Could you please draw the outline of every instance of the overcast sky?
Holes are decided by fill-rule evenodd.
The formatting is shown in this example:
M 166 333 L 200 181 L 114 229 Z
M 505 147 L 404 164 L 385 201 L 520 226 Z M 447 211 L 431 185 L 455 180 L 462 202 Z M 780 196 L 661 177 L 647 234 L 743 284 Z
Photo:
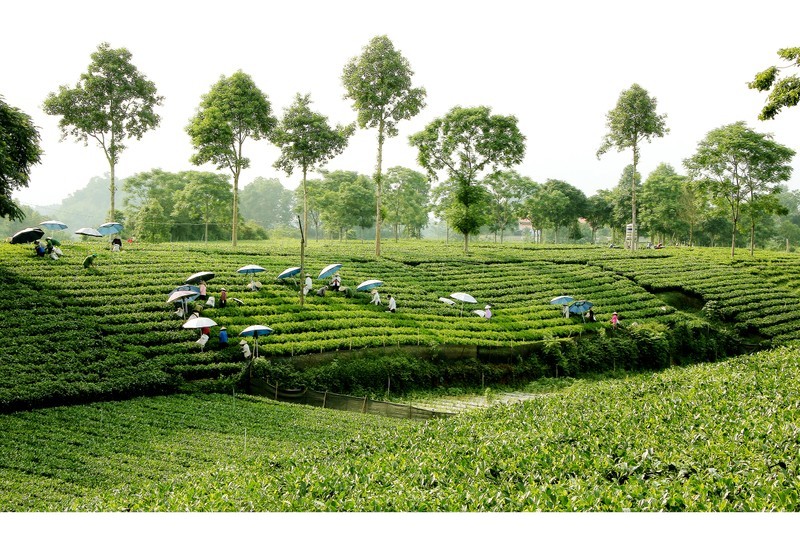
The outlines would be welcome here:
M 30 186 L 14 195 L 24 204 L 43 205 L 57 202 L 109 170 L 100 147 L 59 139 L 58 118 L 44 115 L 41 102 L 61 85 L 75 86 L 100 42 L 128 49 L 137 68 L 154 83 L 163 99 L 160 127 L 129 143 L 116 169 L 119 178 L 156 168 L 174 172 L 191 169 L 192 146 L 185 129 L 201 98 L 219 78 L 241 69 L 267 94 L 278 117 L 297 92 L 312 94 L 312 107 L 335 123 L 354 122 L 355 114 L 341 84 L 342 68 L 376 35 L 387 35 L 414 69 L 414 83 L 427 90 L 427 105 L 417 117 L 400 123 L 400 135 L 385 142 L 384 169 L 397 165 L 420 169 L 407 137 L 456 106 L 490 106 L 495 114 L 514 114 L 527 141 L 527 155 L 517 171 L 540 182 L 552 178 L 566 181 L 588 193 L 615 186 L 632 153 L 611 151 L 598 160 L 595 154 L 606 131 L 606 113 L 615 106 L 620 93 L 636 82 L 658 100 L 657 112 L 667 114 L 668 135 L 642 147 L 639 168 L 645 178 L 662 161 L 684 173 L 682 161 L 693 154 L 698 142 L 712 129 L 741 120 L 761 132 L 774 133 L 775 140 L 800 152 L 800 107 L 786 110 L 771 122 L 757 121 L 765 95 L 746 87 L 756 72 L 778 62 L 777 49 L 800 45 L 800 2 L 795 0 L 725 1 L 471 1 L 407 0 L 400 2 L 340 0 L 307 0 L 303 2 L 142 0 L 136 2 L 28 0 L 2 3 L 0 41 L 0 93 L 7 103 L 29 114 L 42 133 L 43 161 L 32 169 Z M 376 131 L 359 129 L 344 152 L 326 166 L 372 174 L 376 163 Z M 272 167 L 279 151 L 265 141 L 250 141 L 244 147 L 253 164 L 241 174 L 240 188 L 259 176 L 279 178 L 287 188 L 297 187 L 299 176 L 288 177 Z M 791 189 L 800 189 L 800 156 L 795 158 Z

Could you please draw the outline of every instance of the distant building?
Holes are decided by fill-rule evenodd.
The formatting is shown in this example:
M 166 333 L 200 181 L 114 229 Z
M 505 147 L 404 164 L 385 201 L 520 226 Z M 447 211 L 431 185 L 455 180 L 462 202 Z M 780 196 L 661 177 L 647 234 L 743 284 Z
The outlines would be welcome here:
M 529 219 L 519 219 L 518 222 L 518 230 L 524 232 L 530 232 L 533 230 L 532 225 Z

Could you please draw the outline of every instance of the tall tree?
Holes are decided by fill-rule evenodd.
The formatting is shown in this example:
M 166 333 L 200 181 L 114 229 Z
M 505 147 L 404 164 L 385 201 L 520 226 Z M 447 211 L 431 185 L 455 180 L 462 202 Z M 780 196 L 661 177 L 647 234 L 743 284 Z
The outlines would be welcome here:
M 788 75 L 778 80 L 779 71 L 786 68 L 800 68 L 800 47 L 778 49 L 778 56 L 789 63 L 781 67 L 771 66 L 755 76 L 753 81 L 748 84 L 749 88 L 760 91 L 770 91 L 766 104 L 762 109 L 758 118 L 762 120 L 774 119 L 782 109 L 795 106 L 800 102 L 800 78 L 799 74 Z
M 303 199 L 303 220 L 301 238 L 301 271 L 305 273 L 305 253 L 308 213 L 306 181 L 308 171 L 315 166 L 321 165 L 340 153 L 346 148 L 349 137 L 354 133 L 355 125 L 330 127 L 327 117 L 310 110 L 311 99 L 309 94 L 301 95 L 298 92 L 292 105 L 284 110 L 284 116 L 272 134 L 272 141 L 281 150 L 281 155 L 274 165 L 277 169 L 282 170 L 289 175 L 298 167 L 302 173 Z M 300 291 L 300 304 L 304 304 L 304 294 Z
M 386 35 L 374 37 L 364 49 L 361 55 L 353 58 L 344 67 L 342 81 L 346 91 L 345 97 L 353 100 L 353 108 L 358 112 L 358 125 L 362 128 L 377 128 L 377 140 L 378 144 L 376 170 L 374 176 L 376 195 L 375 227 L 376 231 L 376 256 L 380 256 L 381 219 L 382 215 L 383 147 L 386 137 L 395 137 L 398 133 L 397 122 L 416 116 L 425 105 L 426 92 L 424 88 L 411 86 L 413 73 L 408 61 L 395 47 Z
M 788 164 L 796 152 L 773 141 L 771 135 L 758 133 L 747 127 L 743 120 L 711 131 L 698 144 L 697 151 L 692 157 L 684 160 L 684 165 L 693 177 L 697 178 L 714 199 L 728 206 L 732 228 L 731 249 L 731 258 L 735 255 L 736 239 L 742 204 L 748 201 L 750 189 L 756 187 L 751 183 L 754 181 L 772 184 L 788 180 L 791 175 L 791 168 Z
M 386 181 L 387 190 L 385 195 L 386 221 L 393 226 L 396 242 L 399 238 L 399 226 L 404 226 L 406 234 L 412 237 L 421 237 L 421 231 L 428 223 L 430 185 L 429 181 L 425 175 L 408 168 L 396 166 L 387 170 Z
M 0 218 L 8 217 L 11 221 L 25 219 L 25 214 L 21 207 L 14 202 L 11 196 L 14 190 L 28 186 L 31 166 L 40 163 L 42 151 L 40 145 L 40 136 L 30 117 L 18 109 L 10 106 L 0 96 Z
M 267 138 L 277 123 L 273 116 L 270 102 L 267 95 L 260 91 L 250 76 L 240 70 L 229 77 L 222 76 L 209 92 L 202 97 L 199 109 L 186 128 L 196 152 L 190 159 L 193 164 L 200 165 L 210 162 L 216 165 L 216 169 L 227 169 L 231 172 L 233 180 L 232 223 L 231 237 L 233 246 L 237 246 L 238 210 L 238 185 L 241 171 L 249 167 L 250 159 L 243 156 L 243 145 L 247 139 L 259 140 Z
M 44 102 L 44 111 L 51 115 L 60 115 L 59 126 L 62 133 L 62 140 L 71 136 L 87 145 L 89 138 L 93 138 L 102 149 L 110 168 L 110 209 L 109 218 L 116 219 L 115 198 L 116 191 L 115 168 L 122 152 L 126 149 L 125 140 L 130 138 L 141 139 L 144 133 L 157 127 L 161 118 L 154 109 L 163 102 L 163 97 L 156 94 L 156 86 L 143 75 L 131 62 L 132 54 L 125 48 L 112 49 L 108 43 L 102 42 L 91 56 L 91 62 L 86 73 L 81 74 L 80 79 L 74 88 L 60 86 L 57 93 L 50 93 Z
M 609 111 L 607 115 L 607 122 L 608 132 L 596 154 L 598 158 L 613 147 L 620 151 L 630 148 L 633 153 L 633 173 L 634 179 L 640 155 L 640 147 L 643 141 L 649 141 L 654 137 L 662 137 L 669 131 L 665 124 L 666 115 L 657 115 L 656 110 L 657 101 L 654 97 L 650 97 L 646 90 L 634 83 L 631 88 L 621 93 L 615 108 Z M 631 221 L 633 228 L 631 249 L 635 251 L 638 238 L 637 223 L 636 186 L 632 181 L 631 186 Z
M 487 198 L 486 190 L 480 183 L 481 173 L 488 168 L 510 167 L 521 162 L 525 153 L 525 138 L 518 128 L 516 116 L 492 115 L 490 108 L 483 106 L 471 108 L 454 107 L 442 118 L 435 119 L 425 129 L 409 137 L 410 144 L 418 149 L 417 161 L 427 172 L 432 179 L 437 179 L 437 172 L 444 171 L 455 187 L 455 209 L 452 215 L 451 226 L 464 235 L 464 252 L 468 253 L 469 236 L 477 232 L 485 220 L 485 212 L 481 202 Z

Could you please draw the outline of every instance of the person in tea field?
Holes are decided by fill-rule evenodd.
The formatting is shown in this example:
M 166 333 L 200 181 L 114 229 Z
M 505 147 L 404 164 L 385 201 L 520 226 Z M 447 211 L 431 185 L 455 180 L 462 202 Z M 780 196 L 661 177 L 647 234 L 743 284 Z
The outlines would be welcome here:
M 313 284 L 310 275 L 306 274 L 304 284 L 303 290 L 303 294 L 306 295 L 312 290 Z
M 226 327 L 225 328 L 224 326 L 220 328 L 219 337 L 219 346 L 225 348 L 223 347 L 228 347 L 229 342 L 228 339 L 228 335 Z
M 200 294 L 198 298 L 199 300 L 204 301 L 207 299 L 207 287 L 205 283 L 205 281 L 201 281 L 199 285 Z
M 37 256 L 42 257 L 46 254 L 46 250 L 45 246 L 41 244 L 39 240 L 35 240 L 37 241 L 34 241 L 34 250 Z
M 388 312 L 395 313 L 397 305 L 396 304 L 395 298 L 390 294 L 389 296 L 388 294 Z
M 331 289 L 335 291 L 338 291 L 341 285 L 341 279 L 338 273 L 335 273 L 333 277 L 331 283 Z
M 585 319 L 590 322 L 594 322 L 597 320 L 592 309 L 590 309 L 586 312 L 585 317 Z
M 492 313 L 491 307 L 490 305 L 486 305 L 485 307 L 484 316 L 485 319 L 489 320 L 491 319 L 493 314 Z
M 93 266 L 94 259 L 98 256 L 95 254 L 91 254 L 84 259 L 83 263 L 83 267 L 85 268 L 89 268 Z
M 316 292 L 317 296 L 324 297 L 326 294 L 327 287 L 323 286 Z
M 373 289 L 372 292 L 372 298 L 370 302 L 371 304 L 380 305 L 381 305 L 381 300 L 380 295 L 377 289 Z
M 225 288 L 223 286 L 220 291 L 219 307 L 222 308 L 226 307 L 227 303 L 227 292 Z
M 121 251 L 122 245 L 122 241 L 120 237 L 119 236 L 115 236 L 113 240 L 111 241 L 112 251 L 117 252 Z
M 240 343 L 241 349 L 243 353 L 244 358 L 249 360 L 252 356 L 251 350 L 249 346 L 245 340 L 241 340 Z
M 616 329 L 618 326 L 619 321 L 617 312 L 613 312 L 611 319 L 611 323 L 613 328 Z

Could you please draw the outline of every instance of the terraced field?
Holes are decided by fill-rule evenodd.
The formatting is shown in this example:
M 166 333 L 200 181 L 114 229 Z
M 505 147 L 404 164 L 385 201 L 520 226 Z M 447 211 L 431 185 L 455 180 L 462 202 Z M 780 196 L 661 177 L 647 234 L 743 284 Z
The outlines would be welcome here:
M 57 261 L 35 257 L 28 246 L 0 244 L 0 326 L 4 335 L 0 357 L 0 402 L 6 409 L 174 392 L 187 382 L 214 390 L 235 388 L 243 369 L 243 357 L 237 345 L 239 332 L 253 323 L 269 326 L 275 332 L 259 340 L 260 356 L 289 358 L 379 347 L 456 347 L 513 348 L 536 342 L 610 333 L 610 312 L 619 312 L 623 327 L 651 324 L 671 325 L 687 315 L 658 296 L 665 291 L 680 292 L 700 304 L 689 311 L 699 321 L 718 320 L 751 343 L 765 345 L 795 341 L 800 335 L 800 297 L 789 273 L 800 272 L 800 261 L 795 255 L 767 253 L 727 260 L 724 251 L 683 249 L 628 251 L 594 247 L 475 244 L 467 257 L 457 244 L 418 241 L 386 242 L 382 258 L 375 258 L 371 243 L 323 241 L 309 243 L 307 266 L 313 276 L 328 263 L 342 263 L 343 284 L 352 288 L 366 279 L 383 280 L 382 294 L 397 295 L 398 313 L 390 314 L 382 307 L 369 304 L 369 293 L 310 295 L 300 307 L 296 284 L 275 279 L 279 272 L 298 263 L 298 244 L 292 240 L 241 244 L 235 251 L 227 244 L 128 244 L 120 254 L 91 242 L 64 245 L 65 255 Z M 201 313 L 228 328 L 232 343 L 228 348 L 218 347 L 215 328 L 204 351 L 195 342 L 200 332 L 181 328 L 183 322 L 166 301 L 168 293 L 197 271 L 214 271 L 208 293 L 217 297 L 222 286 L 228 290 L 230 304 L 225 308 L 205 308 Z M 578 317 L 565 318 L 549 299 L 564 293 L 593 302 L 598 323 L 586 323 Z M 249 275 L 236 274 L 238 267 L 255 263 L 267 269 L 254 277 L 263 284 L 259 292 L 248 291 Z M 437 300 L 454 292 L 466 292 L 476 297 L 478 305 L 449 306 Z M 470 312 L 491 304 L 495 315 L 489 322 Z M 82 268 L 83 257 L 92 251 L 98 254 L 94 268 Z

